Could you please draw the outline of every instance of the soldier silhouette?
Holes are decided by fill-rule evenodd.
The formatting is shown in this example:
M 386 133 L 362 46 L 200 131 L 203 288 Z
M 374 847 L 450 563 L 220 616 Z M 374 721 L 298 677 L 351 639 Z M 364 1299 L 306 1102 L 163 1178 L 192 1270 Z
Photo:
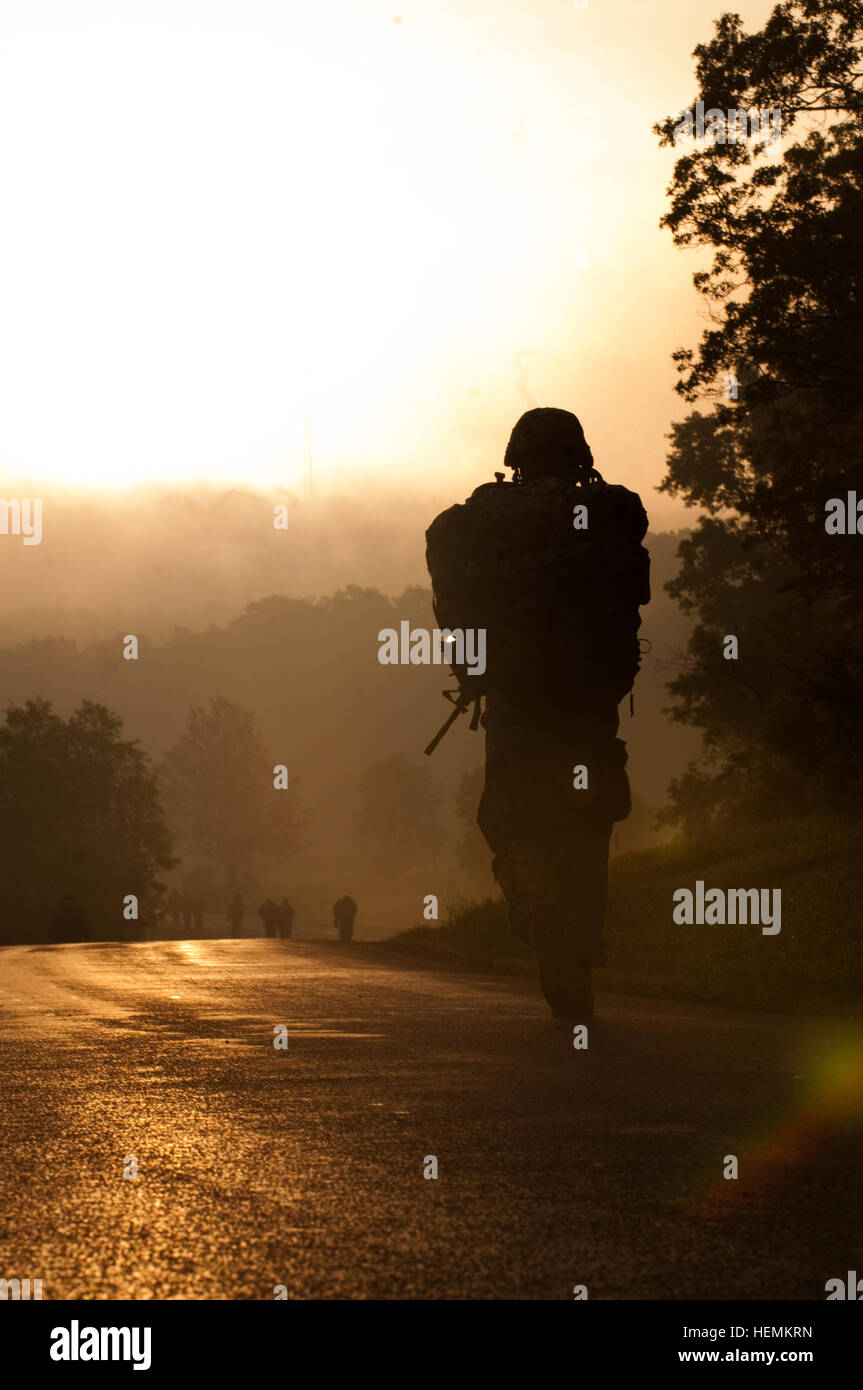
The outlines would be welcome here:
M 278 907 L 277 925 L 279 937 L 284 939 L 291 938 L 295 911 L 287 898 L 283 897 Z
M 340 942 L 348 942 L 352 940 L 354 927 L 354 920 L 358 909 L 357 904 L 349 895 L 344 895 L 334 903 L 333 910 L 334 924 L 339 934 Z
M 232 899 L 227 910 L 226 919 L 231 922 L 232 932 L 232 937 L 240 937 L 242 933 L 242 928 L 245 908 L 241 894 L 236 893 Z
M 277 904 L 273 900 L 268 898 L 259 907 L 258 912 L 263 924 L 266 937 L 275 937 L 277 933 L 277 927 L 279 915 L 279 909 Z
M 648 520 L 637 494 L 601 479 L 577 417 L 566 411 L 544 407 L 523 414 L 512 433 L 503 462 L 514 471 L 511 483 L 503 473 L 436 518 L 426 534 L 437 621 L 443 629 L 485 628 L 487 648 L 486 672 L 480 677 L 455 664 L 462 710 L 473 703 L 476 721 L 485 696 L 486 769 L 477 821 L 494 855 L 492 869 L 508 903 L 512 931 L 535 947 L 542 989 L 555 1017 L 581 1022 L 593 1017 L 591 967 L 602 964 L 609 842 L 613 823 L 626 818 L 631 808 L 624 742 L 618 739 L 618 704 L 631 689 L 639 666 L 639 606 L 649 602 L 649 556 L 642 543 Z

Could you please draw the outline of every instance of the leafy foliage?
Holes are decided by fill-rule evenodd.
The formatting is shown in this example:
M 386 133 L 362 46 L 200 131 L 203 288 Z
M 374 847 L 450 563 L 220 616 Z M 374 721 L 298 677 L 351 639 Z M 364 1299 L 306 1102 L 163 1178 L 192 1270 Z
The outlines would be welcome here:
M 856 0 L 783 0 L 759 33 L 746 34 L 738 15 L 722 15 L 711 41 L 695 49 L 698 98 L 707 110 L 782 109 L 782 152 L 760 140 L 693 142 L 677 160 L 664 223 L 680 247 L 707 249 L 713 262 L 693 276 L 710 320 L 698 346 L 677 351 L 678 394 L 701 407 L 673 426 L 664 490 L 707 512 L 680 550 L 681 568 L 668 590 L 697 618 L 683 669 L 669 687 L 677 701 L 673 716 L 703 729 L 708 756 L 719 769 L 716 793 L 724 800 L 799 787 L 801 778 L 832 799 L 858 796 L 863 762 L 855 747 L 854 708 L 863 674 L 863 639 L 855 608 L 863 574 L 863 541 L 825 533 L 825 503 L 861 486 L 863 312 L 863 5 Z M 697 787 L 701 809 L 707 789 L 697 775 L 676 783 L 678 805 Z M 722 637 L 733 632 L 740 640 L 740 660 L 722 660 Z M 675 143 L 676 116 L 655 127 L 664 145 Z M 724 382 L 729 374 L 739 381 L 738 400 L 725 399 Z
M 273 759 L 269 757 L 252 711 L 232 701 L 219 697 L 211 699 L 207 707 L 191 706 L 186 727 L 178 742 L 166 753 L 160 770 L 169 817 L 179 830 L 184 844 L 216 869 L 230 890 L 236 888 L 260 855 L 286 857 L 301 846 L 302 822 L 293 785 L 283 790 L 274 788 Z
M 93 935 L 118 938 L 135 929 L 123 917 L 124 898 L 131 893 L 138 898 L 139 925 L 151 920 L 163 890 L 155 875 L 176 863 L 158 797 L 156 777 L 149 759 L 137 743 L 121 738 L 122 721 L 105 707 L 86 700 L 68 720 L 63 720 L 46 700 L 33 699 L 20 706 L 10 706 L 0 730 L 0 814 L 4 892 L 8 909 L 3 929 L 4 940 L 46 940 L 52 936 L 52 920 L 65 896 L 72 894 Z

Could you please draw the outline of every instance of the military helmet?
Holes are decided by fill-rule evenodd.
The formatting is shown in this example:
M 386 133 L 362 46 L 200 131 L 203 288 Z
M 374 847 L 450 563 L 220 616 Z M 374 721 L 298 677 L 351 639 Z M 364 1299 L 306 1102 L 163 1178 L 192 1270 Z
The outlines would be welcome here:
M 531 409 L 520 417 L 511 434 L 504 458 L 504 465 L 513 469 L 516 476 L 580 475 L 589 476 L 593 470 L 593 456 L 586 442 L 580 420 L 571 412 L 556 408 L 546 407 Z

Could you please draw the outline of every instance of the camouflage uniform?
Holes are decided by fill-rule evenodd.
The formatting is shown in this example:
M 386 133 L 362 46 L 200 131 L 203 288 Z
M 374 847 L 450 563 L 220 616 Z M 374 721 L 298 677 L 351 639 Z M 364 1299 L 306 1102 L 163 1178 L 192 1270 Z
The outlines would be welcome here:
M 630 814 L 625 744 L 618 737 L 618 705 L 631 688 L 639 663 L 639 605 L 649 601 L 649 556 L 641 544 L 648 522 L 638 496 L 622 487 L 607 485 L 593 472 L 581 475 L 528 477 L 524 482 L 483 484 L 462 504 L 439 515 L 427 533 L 427 557 L 434 588 L 436 614 L 441 627 L 485 627 L 487 634 L 487 672 L 482 678 L 455 667 L 461 688 L 470 698 L 485 694 L 486 775 L 477 821 L 494 855 L 493 872 L 509 904 L 512 929 L 525 940 L 532 938 L 538 923 L 556 922 L 572 958 L 587 965 L 602 964 L 609 839 L 613 823 Z M 587 768 L 587 789 L 574 788 L 574 768 Z M 578 506 L 586 507 L 587 529 L 573 526 Z

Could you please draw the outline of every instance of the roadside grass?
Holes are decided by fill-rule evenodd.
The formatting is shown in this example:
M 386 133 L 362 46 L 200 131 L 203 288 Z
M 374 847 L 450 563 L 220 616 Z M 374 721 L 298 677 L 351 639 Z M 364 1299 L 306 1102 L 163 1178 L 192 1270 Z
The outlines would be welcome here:
M 778 820 L 756 827 L 742 825 L 702 844 L 681 841 L 611 861 L 607 931 L 607 966 L 596 972 L 599 987 L 730 1003 L 746 1007 L 793 1011 L 825 1008 L 853 1014 L 863 1002 L 863 848 L 860 822 L 813 816 Z M 503 900 L 454 903 L 441 926 L 422 925 L 400 934 L 390 943 L 396 948 L 509 968 L 520 973 L 533 969 L 532 952 L 509 932 Z M 693 891 L 699 878 L 706 888 L 781 889 L 781 932 L 764 936 L 759 925 L 677 925 L 673 920 L 673 892 L 681 887 Z
M 463 900 L 450 904 L 445 921 L 436 927 L 426 924 L 418 925 L 391 938 L 386 944 L 439 956 L 446 955 L 483 962 L 531 966 L 534 952 L 509 931 L 506 908 L 502 899 L 489 897 L 482 901 Z

